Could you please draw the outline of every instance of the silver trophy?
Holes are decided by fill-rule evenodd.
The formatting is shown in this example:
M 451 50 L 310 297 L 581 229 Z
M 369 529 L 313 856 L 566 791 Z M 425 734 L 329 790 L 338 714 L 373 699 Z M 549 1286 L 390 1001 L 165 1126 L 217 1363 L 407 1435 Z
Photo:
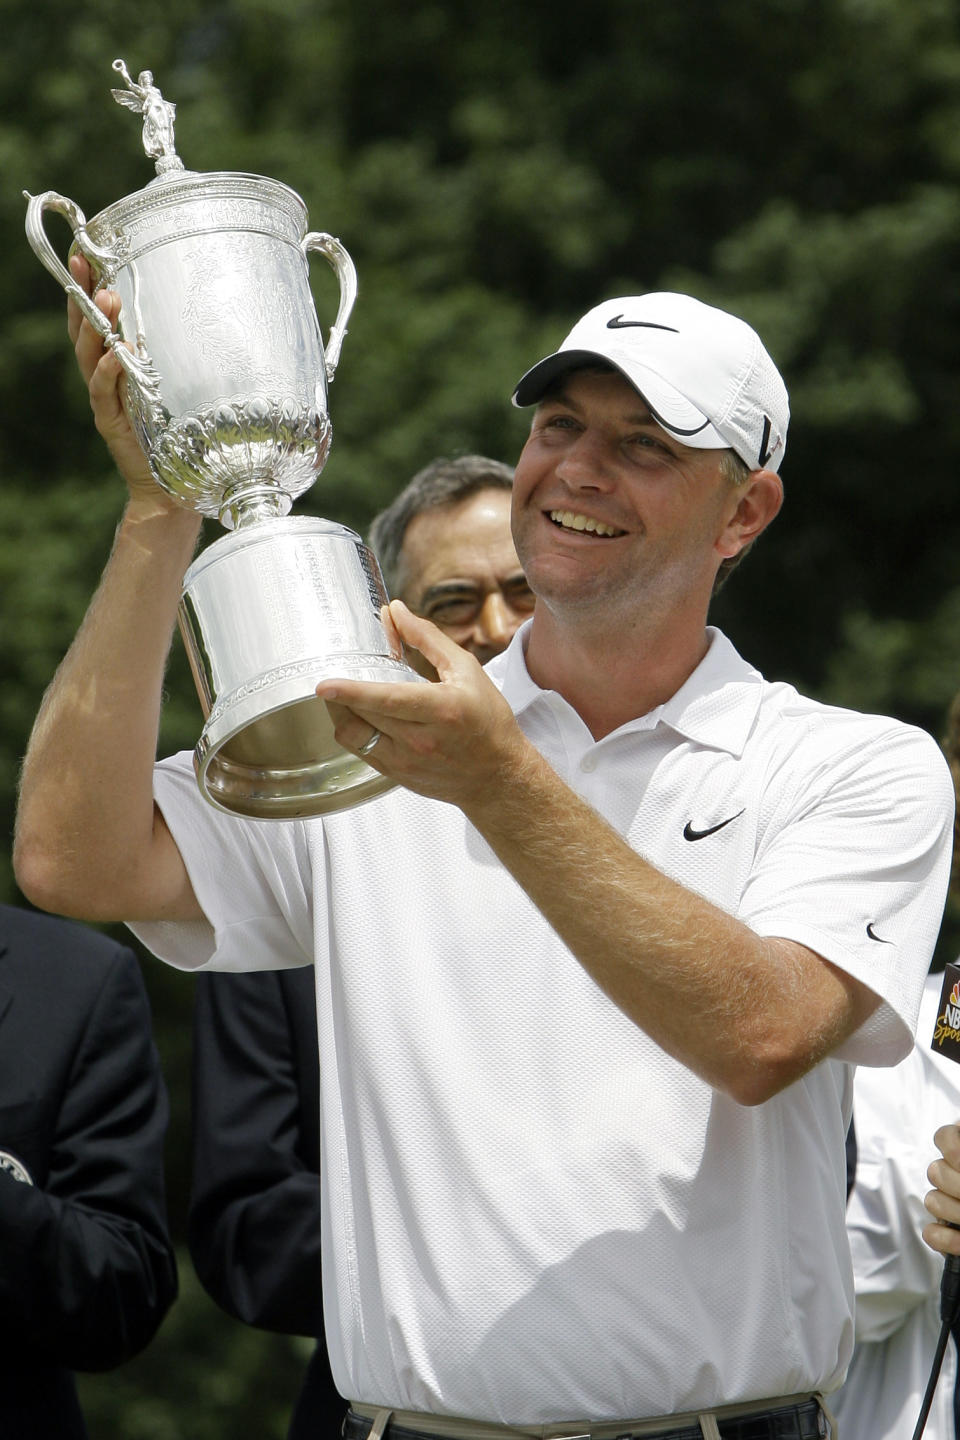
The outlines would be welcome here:
M 332 432 L 326 402 L 357 290 L 354 265 L 338 239 L 308 230 L 306 208 L 298 194 L 277 180 L 236 172 L 188 172 L 174 151 L 174 111 L 145 70 L 133 81 L 122 59 L 112 64 L 126 85 L 111 92 L 118 102 L 142 116 L 144 149 L 156 162 L 156 179 L 87 220 L 74 202 L 52 191 L 28 199 L 26 233 L 34 251 L 114 351 L 124 370 L 126 409 L 158 484 L 188 507 L 217 520 L 229 531 L 200 554 L 184 577 L 178 620 L 206 720 L 193 758 L 201 792 L 221 810 L 262 818 L 297 817 L 344 809 L 383 791 L 392 783 L 336 742 L 326 705 L 313 692 L 321 678 L 414 682 L 419 678 L 392 648 L 379 614 L 387 598 L 376 560 L 355 532 L 329 520 L 288 515 L 293 502 L 314 483 L 327 457 Z M 122 306 L 116 333 L 59 259 L 43 228 L 46 211 L 61 213 L 73 229 L 72 252 L 86 256 L 96 288 L 118 291 Z M 339 311 L 324 348 L 309 282 L 309 256 L 318 252 L 338 275 Z

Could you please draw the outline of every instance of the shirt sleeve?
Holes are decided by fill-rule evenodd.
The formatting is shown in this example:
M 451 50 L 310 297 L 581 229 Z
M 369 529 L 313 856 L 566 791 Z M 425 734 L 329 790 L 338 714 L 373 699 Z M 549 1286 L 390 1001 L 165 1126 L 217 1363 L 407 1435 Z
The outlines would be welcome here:
M 796 940 L 873 990 L 883 1003 L 835 1054 L 835 1058 L 871 1066 L 895 1065 L 911 1048 L 924 983 L 939 929 L 949 876 L 954 808 L 953 785 L 946 762 L 932 738 L 916 728 L 848 713 L 846 721 L 802 738 L 784 763 L 788 778 L 770 787 L 771 802 L 759 839 L 755 866 L 744 892 L 739 916 L 759 934 Z
M 927 1077 L 928 1064 L 917 1048 L 893 1070 L 861 1070 L 856 1079 L 854 1109 L 859 1151 L 855 1183 L 846 1212 L 856 1286 L 856 1330 L 858 1342 L 882 1342 L 897 1332 L 918 1306 L 936 1303 L 943 1260 L 923 1243 L 921 1232 L 926 1216 L 922 1200 L 932 1132 L 946 1107 L 946 1098 Z
M 269 821 L 247 819 L 220 811 L 203 797 L 196 782 L 190 752 L 183 752 L 155 766 L 154 795 L 186 866 L 197 899 L 206 918 L 198 922 L 129 922 L 129 927 L 155 955 L 178 969 L 235 971 L 279 969 L 313 964 L 311 860 L 306 823 L 297 820 Z M 321 821 L 310 821 L 319 837 Z

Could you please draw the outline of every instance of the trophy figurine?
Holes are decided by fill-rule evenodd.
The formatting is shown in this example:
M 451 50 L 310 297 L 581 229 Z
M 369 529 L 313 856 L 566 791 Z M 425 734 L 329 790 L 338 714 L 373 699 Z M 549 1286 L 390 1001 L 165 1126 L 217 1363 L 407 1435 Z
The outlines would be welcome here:
M 35 252 L 116 355 L 123 368 L 126 410 L 158 484 L 186 506 L 218 520 L 228 532 L 199 554 L 184 576 L 178 621 L 206 721 L 193 755 L 199 786 L 209 802 L 226 811 L 261 818 L 301 817 L 343 809 L 380 793 L 392 783 L 336 742 L 326 705 L 313 692 L 321 678 L 416 681 L 419 677 L 392 648 L 379 613 L 387 598 L 376 559 L 352 530 L 328 520 L 289 515 L 292 503 L 314 483 L 327 457 L 332 434 L 326 402 L 356 294 L 355 267 L 341 243 L 327 233 L 307 232 L 306 207 L 296 192 L 276 180 L 239 172 L 189 172 L 174 151 L 174 105 L 164 99 L 149 70 L 132 79 L 122 59 L 112 65 L 125 83 L 111 92 L 119 103 L 142 116 L 144 151 L 155 160 L 156 176 L 143 189 L 113 203 L 88 222 L 74 202 L 52 191 L 28 199 L 26 233 Z M 116 332 L 59 259 L 43 228 L 45 211 L 61 213 L 74 231 L 71 252 L 85 255 L 94 276 L 94 292 L 107 287 L 121 295 L 121 310 Z M 319 253 L 339 279 L 339 309 L 324 347 L 309 283 L 309 256 Z

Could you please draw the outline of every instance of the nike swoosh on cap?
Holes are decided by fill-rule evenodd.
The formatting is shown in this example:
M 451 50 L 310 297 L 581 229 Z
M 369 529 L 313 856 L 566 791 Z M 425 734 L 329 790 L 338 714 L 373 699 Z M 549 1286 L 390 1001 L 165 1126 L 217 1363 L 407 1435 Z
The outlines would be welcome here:
M 606 328 L 614 329 L 625 328 L 654 328 L 677 334 L 681 333 L 675 327 L 659 324 L 652 322 L 626 320 L 621 313 L 607 321 Z
M 866 935 L 872 940 L 879 943 L 892 944 L 893 941 L 881 937 L 874 933 L 873 926 L 873 922 L 869 922 L 866 927 Z

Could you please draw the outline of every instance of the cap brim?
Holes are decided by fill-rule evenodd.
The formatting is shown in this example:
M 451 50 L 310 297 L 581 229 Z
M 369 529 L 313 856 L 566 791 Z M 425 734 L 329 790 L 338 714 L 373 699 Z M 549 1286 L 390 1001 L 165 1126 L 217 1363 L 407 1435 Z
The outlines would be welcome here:
M 666 431 L 691 448 L 729 448 L 729 442 L 724 439 L 705 415 L 679 392 L 653 371 L 634 365 L 632 373 L 609 357 L 597 351 L 581 350 L 558 351 L 536 364 L 519 380 L 512 397 L 512 403 L 519 409 L 538 403 L 553 381 L 567 372 L 597 364 L 618 371 L 646 402 L 654 418 Z
M 551 382 L 565 372 L 598 363 L 609 366 L 611 362 L 605 356 L 593 351 L 570 350 L 558 352 L 542 360 L 525 373 L 517 385 L 512 397 L 512 403 L 520 409 L 539 402 Z

